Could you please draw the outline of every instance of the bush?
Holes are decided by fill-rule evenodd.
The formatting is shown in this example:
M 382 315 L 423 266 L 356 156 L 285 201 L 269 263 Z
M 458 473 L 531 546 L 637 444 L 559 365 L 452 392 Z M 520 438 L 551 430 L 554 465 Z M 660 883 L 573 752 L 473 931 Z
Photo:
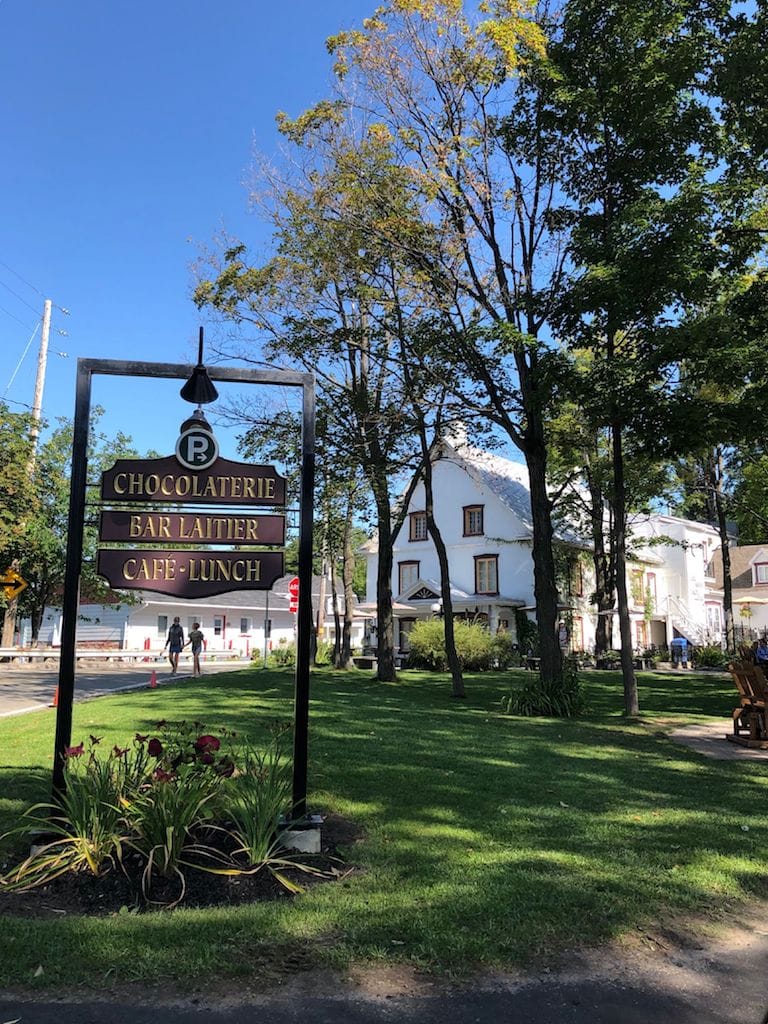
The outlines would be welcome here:
M 718 645 L 713 644 L 699 648 L 695 648 L 693 657 L 694 663 L 697 667 L 707 668 L 726 669 L 731 656 Z
M 268 663 L 271 667 L 278 667 L 280 668 L 291 667 L 295 666 L 296 656 L 295 648 L 293 644 L 289 645 L 283 641 L 269 654 Z
M 516 626 L 519 650 L 536 658 L 540 655 L 540 644 L 538 626 L 522 611 L 516 608 L 515 612 Z
M 316 666 L 331 666 L 333 658 L 334 645 L 328 642 L 324 642 L 319 644 L 318 643 L 315 661 Z
M 569 662 L 565 668 L 561 683 L 544 682 L 538 674 L 519 691 L 502 698 L 501 709 L 504 714 L 528 717 L 558 717 L 565 718 L 574 717 L 583 711 L 585 706 L 583 694 L 575 665 Z
M 462 669 L 470 671 L 484 671 L 493 667 L 499 653 L 506 650 L 503 640 L 497 644 L 483 623 L 458 620 L 454 624 L 455 641 L 458 658 Z M 437 671 L 446 671 L 448 666 L 445 649 L 444 624 L 443 619 L 434 619 L 416 621 L 410 633 L 410 651 L 409 666 Z

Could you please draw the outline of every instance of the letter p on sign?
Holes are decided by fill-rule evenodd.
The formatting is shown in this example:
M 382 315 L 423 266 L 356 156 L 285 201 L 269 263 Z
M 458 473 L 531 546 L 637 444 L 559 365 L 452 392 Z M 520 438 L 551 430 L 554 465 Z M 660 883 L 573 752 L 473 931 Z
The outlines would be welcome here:
M 194 427 L 181 434 L 176 444 L 176 456 L 179 462 L 186 468 L 194 470 L 206 469 L 215 462 L 219 454 L 218 444 L 212 434 L 198 427 Z

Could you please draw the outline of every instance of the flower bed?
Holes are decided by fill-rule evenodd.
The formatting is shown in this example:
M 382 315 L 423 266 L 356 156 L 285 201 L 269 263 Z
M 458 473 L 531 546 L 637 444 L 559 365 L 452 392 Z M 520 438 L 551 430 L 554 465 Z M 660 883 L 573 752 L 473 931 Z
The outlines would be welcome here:
M 67 749 L 66 791 L 55 804 L 36 804 L 13 834 L 36 842 L 29 856 L 0 877 L 5 911 L 30 905 L 31 893 L 38 892 L 81 912 L 169 908 L 182 903 L 196 906 L 275 898 L 303 891 L 303 881 L 337 878 L 340 873 L 331 845 L 320 856 L 292 855 L 281 846 L 280 818 L 290 803 L 290 762 L 285 752 L 286 725 L 276 724 L 264 749 L 258 749 L 229 730 L 209 731 L 200 723 L 173 723 L 159 722 L 153 735 L 136 734 L 128 745 L 105 752 L 97 735 Z

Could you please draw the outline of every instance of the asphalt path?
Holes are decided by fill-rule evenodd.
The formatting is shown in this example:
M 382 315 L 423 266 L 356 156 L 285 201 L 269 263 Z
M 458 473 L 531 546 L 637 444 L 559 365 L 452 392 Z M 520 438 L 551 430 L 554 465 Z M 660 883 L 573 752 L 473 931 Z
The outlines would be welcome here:
M 153 669 L 159 686 L 167 681 L 191 677 L 191 667 L 181 666 L 176 676 L 172 677 L 169 662 L 153 662 L 121 665 L 113 663 L 83 661 L 77 665 L 75 680 L 75 702 L 87 700 L 108 694 L 143 688 L 149 685 Z M 49 662 L 45 667 L 2 663 L 0 667 L 0 718 L 43 709 L 52 705 L 58 681 L 58 667 Z M 245 666 L 247 661 L 208 662 L 203 668 L 203 674 L 214 674 Z

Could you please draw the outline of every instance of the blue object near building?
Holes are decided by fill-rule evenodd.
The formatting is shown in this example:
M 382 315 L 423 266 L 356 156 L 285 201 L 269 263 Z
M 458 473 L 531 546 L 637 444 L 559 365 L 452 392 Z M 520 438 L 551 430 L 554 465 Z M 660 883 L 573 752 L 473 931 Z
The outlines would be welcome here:
M 688 642 L 686 638 L 682 637 L 677 637 L 672 639 L 670 646 L 672 662 L 673 666 L 681 664 L 682 666 L 687 667 L 688 659 Z

